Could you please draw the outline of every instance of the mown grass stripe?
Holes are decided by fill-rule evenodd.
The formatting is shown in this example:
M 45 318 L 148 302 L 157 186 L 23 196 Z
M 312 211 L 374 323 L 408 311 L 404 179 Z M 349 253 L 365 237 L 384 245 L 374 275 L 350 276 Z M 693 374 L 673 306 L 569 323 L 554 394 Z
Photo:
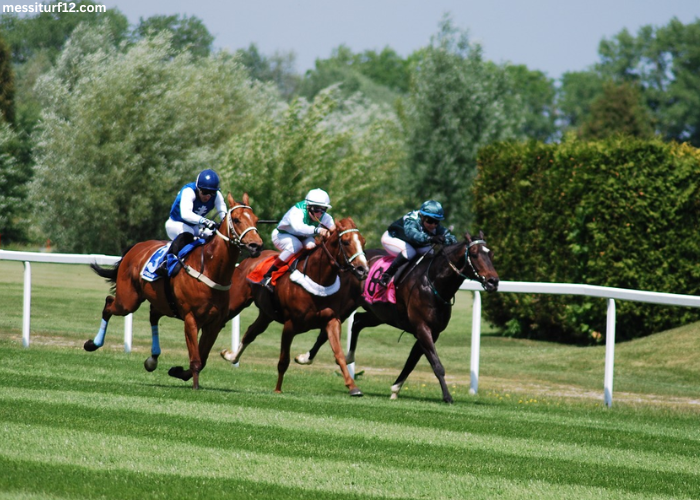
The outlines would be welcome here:
M 325 417 L 287 411 L 241 407 L 210 403 L 194 403 L 178 401 L 164 401 L 156 398 L 92 394 L 70 391 L 53 391 L 46 393 L 35 390 L 5 389 L 0 395 L 0 400 L 6 401 L 9 409 L 13 401 L 31 401 L 49 404 L 73 405 L 86 410 L 128 410 L 135 413 L 186 418 L 197 415 L 198 420 L 204 422 L 279 428 L 290 431 L 311 432 L 325 435 L 332 440 L 336 435 L 413 445 L 436 446 L 466 450 L 495 451 L 502 455 L 539 460 L 563 460 L 580 463 L 581 467 L 590 466 L 602 467 L 609 466 L 658 472 L 681 473 L 696 477 L 700 483 L 700 459 L 696 457 L 683 457 L 639 450 L 622 450 L 615 447 L 589 446 L 584 447 L 546 440 L 528 439 L 448 431 L 426 427 L 418 428 L 401 424 L 389 424 L 370 422 L 352 417 Z
M 476 486 L 482 492 L 473 498 L 492 498 L 495 491 L 502 498 L 543 497 L 548 498 L 673 498 L 660 495 L 650 495 L 575 485 L 554 485 L 541 481 L 513 481 L 502 478 L 480 477 L 470 474 L 451 474 L 421 471 L 418 475 L 415 471 L 369 464 L 320 459 L 284 457 L 245 450 L 225 449 L 153 439 L 137 439 L 127 436 L 112 436 L 97 432 L 76 431 L 43 426 L 3 423 L 1 427 L 0 456 L 9 460 L 43 465 L 47 467 L 66 466 L 103 472 L 112 471 L 123 473 L 171 476 L 189 479 L 232 479 L 327 493 L 369 495 L 392 498 L 464 499 Z

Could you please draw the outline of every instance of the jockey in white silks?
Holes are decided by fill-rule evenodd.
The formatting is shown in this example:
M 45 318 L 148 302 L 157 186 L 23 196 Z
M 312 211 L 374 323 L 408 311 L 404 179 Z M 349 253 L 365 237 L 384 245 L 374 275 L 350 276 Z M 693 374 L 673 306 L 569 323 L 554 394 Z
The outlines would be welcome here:
M 312 249 L 316 246 L 315 237 L 319 236 L 324 237 L 336 228 L 333 218 L 326 211 L 331 208 L 330 198 L 327 192 L 321 189 L 312 189 L 307 194 L 304 200 L 297 203 L 287 211 L 272 234 L 271 238 L 273 243 L 280 253 L 270 268 L 258 284 L 265 286 L 268 290 L 272 290 L 271 279 L 273 273 L 286 264 L 290 258 L 304 248 Z

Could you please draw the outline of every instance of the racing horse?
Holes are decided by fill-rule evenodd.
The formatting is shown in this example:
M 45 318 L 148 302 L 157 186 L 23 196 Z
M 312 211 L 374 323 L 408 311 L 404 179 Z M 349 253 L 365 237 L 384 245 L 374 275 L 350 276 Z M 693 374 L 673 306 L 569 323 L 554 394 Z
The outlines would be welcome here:
M 204 367 L 212 347 L 227 318 L 231 278 L 242 248 L 246 249 L 253 257 L 259 255 L 263 244 L 256 227 L 258 219 L 249 205 L 247 192 L 240 203 L 235 201 L 229 192 L 227 198 L 229 209 L 211 239 L 195 249 L 181 261 L 184 268 L 172 278 L 146 282 L 141 276 L 141 271 L 155 251 L 164 245 L 163 241 L 153 240 L 137 243 L 125 251 L 120 261 L 110 268 L 103 268 L 96 264 L 90 265 L 96 273 L 113 284 L 114 295 L 107 296 L 102 315 L 102 323 L 95 340 L 90 339 L 83 344 L 86 351 L 94 351 L 103 345 L 107 325 L 112 315 L 125 316 L 136 311 L 145 300 L 150 301 L 150 321 L 153 335 L 152 354 L 144 363 L 146 370 L 152 371 L 156 368 L 160 349 L 158 339 L 158 321 L 162 316 L 175 317 L 184 320 L 184 331 L 189 357 L 189 371 L 179 367 L 171 367 L 169 375 L 187 381 L 193 379 L 193 389 L 199 389 L 199 373 Z M 198 344 L 198 333 L 201 328 L 202 334 Z
M 246 278 L 261 261 L 277 253 L 273 251 L 266 251 L 258 258 L 253 257 L 243 260 L 233 275 L 229 306 L 229 318 L 233 318 L 254 302 L 259 310 L 258 318 L 248 327 L 236 352 L 226 349 L 221 352 L 222 357 L 234 364 L 238 362 L 243 352 L 273 320 L 283 324 L 280 358 L 278 364 L 278 377 L 275 392 L 281 393 L 284 376 L 290 362 L 290 350 L 293 338 L 298 334 L 319 328 L 326 333 L 348 389 L 351 396 L 363 396 L 348 371 L 340 342 L 341 325 L 346 304 L 355 300 L 347 294 L 347 290 L 340 286 L 340 273 L 351 272 L 359 279 L 365 278 L 369 270 L 363 248 L 365 241 L 351 217 L 336 221 L 336 228 L 325 236 L 315 248 L 291 264 L 289 271 L 278 278 L 273 292 L 269 292 L 265 287 L 250 283 Z M 300 275 L 305 275 L 329 293 L 321 295 L 311 293 L 297 283 Z
M 455 295 L 464 280 L 469 279 L 479 281 L 486 292 L 498 291 L 499 278 L 492 264 L 493 252 L 486 245 L 483 232 L 479 231 L 479 239 L 473 239 L 469 232 L 465 233 L 463 241 L 454 245 L 434 247 L 432 252 L 406 265 L 395 281 L 396 303 L 382 302 L 369 303 L 364 296 L 358 301 L 367 312 L 356 312 L 351 331 L 351 346 L 346 358 L 347 363 L 353 362 L 359 333 L 364 328 L 387 324 L 413 334 L 416 339 L 402 371 L 391 388 L 393 400 L 397 398 L 402 386 L 415 367 L 421 356 L 425 354 L 440 384 L 445 402 L 452 404 L 453 400 L 445 381 L 445 371 L 436 350 L 435 343 L 448 324 Z M 294 361 L 308 365 L 325 341 L 324 332 L 320 332 L 315 344 L 308 353 L 297 356 Z M 377 260 L 388 254 L 382 250 L 367 250 L 370 257 L 370 266 Z

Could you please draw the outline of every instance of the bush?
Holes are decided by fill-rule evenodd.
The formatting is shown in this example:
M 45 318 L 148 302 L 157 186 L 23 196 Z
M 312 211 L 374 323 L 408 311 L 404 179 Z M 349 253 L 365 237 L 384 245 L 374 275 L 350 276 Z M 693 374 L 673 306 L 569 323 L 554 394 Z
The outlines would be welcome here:
M 561 144 L 523 143 L 499 143 L 481 149 L 474 197 L 477 222 L 491 237 L 490 244 L 496 248 L 496 266 L 502 280 L 577 283 L 692 295 L 700 295 L 700 243 L 696 237 L 700 229 L 700 151 L 690 146 L 618 136 L 601 142 L 566 141 Z M 485 315 L 509 335 L 576 343 L 594 343 L 605 331 L 605 301 L 596 298 L 519 294 L 498 294 L 485 299 Z M 617 339 L 631 339 L 700 319 L 700 313 L 695 309 L 652 305 L 624 301 L 617 304 Z

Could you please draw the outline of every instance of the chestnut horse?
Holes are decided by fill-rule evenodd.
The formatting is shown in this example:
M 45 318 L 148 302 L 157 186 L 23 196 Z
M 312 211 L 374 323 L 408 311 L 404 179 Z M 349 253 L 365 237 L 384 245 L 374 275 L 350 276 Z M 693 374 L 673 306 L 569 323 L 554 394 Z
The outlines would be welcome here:
M 292 280 L 291 271 L 295 270 L 307 275 L 312 281 L 324 287 L 334 286 L 339 280 L 339 272 L 350 271 L 362 280 L 368 273 L 367 261 L 363 250 L 365 241 L 351 218 L 336 221 L 336 226 L 312 251 L 292 264 L 290 271 L 278 278 L 273 293 L 258 285 L 252 284 L 245 279 L 262 260 L 277 253 L 272 251 L 263 252 L 261 257 L 244 259 L 233 274 L 229 306 L 229 318 L 233 318 L 254 302 L 259 310 L 258 317 L 248 328 L 237 351 L 223 350 L 220 355 L 234 364 L 238 362 L 243 352 L 273 320 L 283 324 L 280 358 L 278 364 L 278 379 L 275 392 L 281 392 L 283 379 L 290 362 L 290 349 L 294 335 L 318 328 L 326 332 L 350 396 L 363 396 L 348 371 L 340 343 L 342 317 L 340 313 L 348 302 L 354 301 L 355 297 L 348 297 L 343 288 L 326 296 L 314 295 Z
M 114 284 L 114 296 L 108 295 L 102 314 L 102 325 L 96 337 L 85 342 L 84 349 L 91 352 L 102 346 L 108 323 L 112 315 L 125 316 L 136 311 L 144 300 L 150 301 L 150 320 L 153 336 L 152 355 L 144 363 L 147 370 L 152 371 L 156 368 L 160 349 L 158 339 L 158 320 L 164 316 L 181 318 L 184 322 L 185 338 L 189 355 L 189 371 L 179 367 L 170 368 L 169 375 L 186 381 L 193 378 L 193 389 L 199 389 L 199 373 L 204 367 L 211 349 L 228 315 L 229 290 L 232 277 L 241 249 L 245 249 L 255 256 L 259 255 L 263 243 L 257 232 L 257 217 L 250 208 L 248 195 L 244 194 L 242 203 L 235 202 L 229 192 L 227 199 L 230 208 L 213 237 L 209 241 L 193 251 L 183 260 L 184 268 L 172 278 L 147 281 L 141 278 L 142 270 L 156 250 L 164 245 L 163 241 L 152 240 L 139 243 L 126 250 L 121 260 L 111 268 L 103 268 L 95 264 L 91 266 L 97 274 Z M 198 344 L 197 338 L 200 328 L 203 332 Z
M 437 354 L 435 343 L 449 323 L 453 301 L 456 293 L 465 279 L 472 279 L 480 282 L 485 291 L 494 292 L 498 289 L 499 278 L 492 264 L 493 252 L 487 248 L 482 231 L 476 240 L 467 231 L 462 242 L 444 247 L 437 247 L 434 252 L 427 254 L 415 263 L 408 263 L 395 282 L 396 304 L 384 302 L 369 303 L 362 297 L 359 302 L 367 312 L 356 314 L 352 325 L 351 346 L 346 358 L 347 363 L 353 362 L 359 333 L 363 328 L 387 324 L 413 334 L 416 340 L 402 371 L 392 387 L 392 399 L 396 399 L 406 379 L 415 367 L 421 356 L 425 354 L 441 386 L 445 403 L 452 403 L 452 398 L 445 381 L 445 371 Z M 295 360 L 301 364 L 309 364 L 325 341 L 324 332 L 320 332 L 315 344 L 308 353 L 297 356 Z M 369 250 L 370 265 L 388 253 L 382 250 Z M 358 284 L 348 282 L 347 287 L 356 289 Z

